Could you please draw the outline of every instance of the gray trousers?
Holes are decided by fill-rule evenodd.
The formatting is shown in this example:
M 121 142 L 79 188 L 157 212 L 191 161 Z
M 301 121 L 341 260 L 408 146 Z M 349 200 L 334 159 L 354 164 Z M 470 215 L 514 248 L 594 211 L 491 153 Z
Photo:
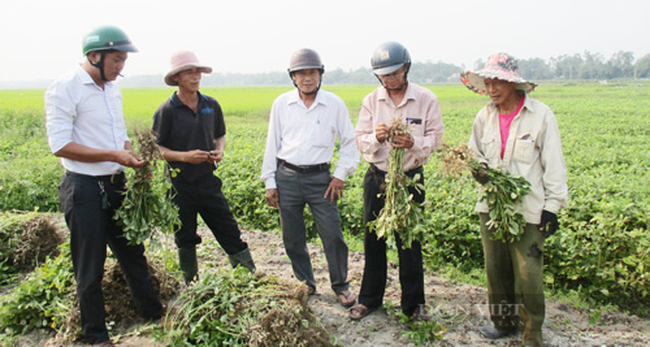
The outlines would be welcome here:
M 306 233 L 303 213 L 306 203 L 310 207 L 316 223 L 318 233 L 321 239 L 328 265 L 332 289 L 336 292 L 348 290 L 350 284 L 347 280 L 348 262 L 348 248 L 343 236 L 340 217 L 336 203 L 324 197 L 331 178 L 328 171 L 312 173 L 300 173 L 280 165 L 275 173 L 279 196 L 279 206 L 281 227 L 286 252 L 291 261 L 294 274 L 299 281 L 304 282 L 312 288 L 316 288 L 311 262 L 307 245 Z

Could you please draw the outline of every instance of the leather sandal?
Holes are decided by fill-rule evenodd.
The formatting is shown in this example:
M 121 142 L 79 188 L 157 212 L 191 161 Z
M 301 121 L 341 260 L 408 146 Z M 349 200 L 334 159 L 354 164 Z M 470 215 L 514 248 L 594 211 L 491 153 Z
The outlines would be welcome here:
M 343 307 L 348 308 L 352 306 L 356 303 L 356 296 L 348 290 L 343 290 L 345 291 L 336 292 L 338 302 L 339 302 Z
M 376 310 L 378 308 L 376 307 L 368 307 L 360 303 L 355 305 L 350 309 L 349 314 L 349 318 L 356 321 L 360 320 Z

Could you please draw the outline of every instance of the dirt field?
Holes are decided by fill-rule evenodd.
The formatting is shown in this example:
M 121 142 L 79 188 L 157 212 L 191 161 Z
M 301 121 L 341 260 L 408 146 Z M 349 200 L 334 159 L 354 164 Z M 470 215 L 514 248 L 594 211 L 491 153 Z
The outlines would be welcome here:
M 486 313 L 486 289 L 481 287 L 460 283 L 439 276 L 428 270 L 425 276 L 425 289 L 427 305 L 430 315 L 447 328 L 444 339 L 431 344 L 441 346 L 516 346 L 520 344 L 520 336 L 494 341 L 486 341 L 478 331 L 479 327 L 489 323 Z M 589 324 L 589 315 L 566 304 L 547 299 L 547 310 L 544 328 L 544 339 L 547 346 L 647 346 L 650 339 L 650 321 L 619 313 L 604 312 L 597 324 Z M 381 309 L 358 322 L 350 321 L 346 309 L 339 305 L 330 287 L 326 261 L 319 245 L 309 245 L 318 286 L 317 293 L 309 299 L 310 308 L 320 317 L 323 324 L 336 338 L 336 343 L 342 346 L 414 346 L 412 342 L 399 334 L 407 327 Z M 258 270 L 290 282 L 295 282 L 288 259 L 285 254 L 280 235 L 276 233 L 265 233 L 257 231 L 244 231 L 244 237 L 253 253 Z M 225 255 L 209 232 L 202 228 L 203 242 L 199 249 L 201 271 L 228 266 Z M 349 258 L 349 277 L 352 291 L 357 295 L 360 285 L 364 262 L 363 253 L 351 252 Z M 389 266 L 389 279 L 387 287 L 385 301 L 398 305 L 400 292 L 397 265 Z M 124 336 L 116 340 L 118 346 L 146 347 L 159 345 L 146 336 Z M 36 346 L 48 342 L 40 339 Z M 26 340 L 23 345 L 32 345 Z

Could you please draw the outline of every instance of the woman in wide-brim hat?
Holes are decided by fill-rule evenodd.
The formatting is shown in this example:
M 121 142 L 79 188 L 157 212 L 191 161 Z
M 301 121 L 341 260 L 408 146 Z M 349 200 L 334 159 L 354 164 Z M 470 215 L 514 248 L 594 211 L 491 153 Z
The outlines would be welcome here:
M 537 85 L 524 79 L 519 73 L 516 59 L 502 52 L 489 57 L 484 68 L 476 71 L 468 71 L 461 74 L 461 81 L 472 91 L 489 96 L 492 101 L 476 114 L 469 145 L 482 165 L 524 177 L 530 184 L 531 191 L 523 198 L 517 212 L 522 215 L 526 222 L 524 233 L 518 241 L 507 242 L 491 239 L 492 231 L 488 226 L 489 210 L 485 201 L 477 201 L 476 210 L 479 214 L 487 277 L 488 299 L 493 326 L 482 327 L 481 331 L 486 338 L 495 339 L 512 335 L 522 329 L 522 345 L 542 346 L 542 328 L 545 312 L 543 288 L 543 248 L 545 239 L 558 229 L 557 211 L 567 205 L 568 193 L 566 178 L 566 168 L 562 152 L 560 134 L 556 119 L 550 108 L 542 103 L 529 97 L 528 93 L 534 90 Z M 475 172 L 474 176 L 479 182 L 479 197 L 483 185 L 491 179 L 486 172 Z

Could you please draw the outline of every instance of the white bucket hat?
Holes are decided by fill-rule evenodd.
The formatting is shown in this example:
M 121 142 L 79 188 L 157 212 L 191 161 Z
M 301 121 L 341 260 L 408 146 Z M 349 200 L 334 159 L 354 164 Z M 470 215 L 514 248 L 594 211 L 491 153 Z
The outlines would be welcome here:
M 537 84 L 527 81 L 520 76 L 518 66 L 517 60 L 513 57 L 505 53 L 499 53 L 489 56 L 484 68 L 476 71 L 468 71 L 461 73 L 461 81 L 466 85 L 468 89 L 480 94 L 488 94 L 484 82 L 484 78 L 492 79 L 494 78 L 505 81 L 517 83 L 517 89 L 528 93 L 533 91 Z
M 170 86 L 176 86 L 179 84 L 172 77 L 180 72 L 188 69 L 197 68 L 203 73 L 212 73 L 212 68 L 204 65 L 201 65 L 197 57 L 193 52 L 189 51 L 176 51 L 172 56 L 170 60 L 171 69 L 166 75 L 164 79 L 166 84 Z

